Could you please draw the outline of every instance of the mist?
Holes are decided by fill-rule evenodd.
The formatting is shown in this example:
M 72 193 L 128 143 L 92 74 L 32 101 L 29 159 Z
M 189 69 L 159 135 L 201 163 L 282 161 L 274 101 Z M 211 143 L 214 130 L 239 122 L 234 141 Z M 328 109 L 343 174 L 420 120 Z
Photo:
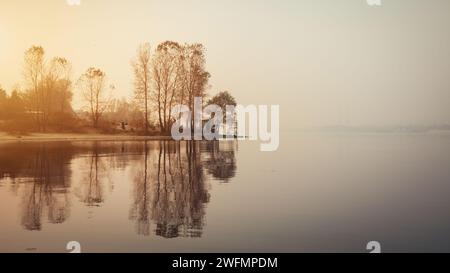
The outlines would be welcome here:
M 363 0 L 336 1 L 332 0 L 287 1 L 202 1 L 196 0 L 180 1 L 114 1 L 98 0 L 82 1 L 80 6 L 70 6 L 63 0 L 28 1 L 21 0 L 0 2 L 0 85 L 8 91 L 21 82 L 22 55 L 30 45 L 42 45 L 51 56 L 63 55 L 72 61 L 75 78 L 91 65 L 100 67 L 109 75 L 108 79 L 116 86 L 116 97 L 130 97 L 133 89 L 132 74 L 129 64 L 138 43 L 149 42 L 153 47 L 167 39 L 190 43 L 201 42 L 207 49 L 207 69 L 211 72 L 210 89 L 211 94 L 230 89 L 241 104 L 280 104 L 281 130 L 318 126 L 342 125 L 353 126 L 428 125 L 450 123 L 450 55 L 448 49 L 450 45 L 450 2 L 445 0 L 420 1 L 416 0 L 384 0 L 381 7 L 371 7 Z M 79 92 L 74 92 L 74 109 L 82 106 Z

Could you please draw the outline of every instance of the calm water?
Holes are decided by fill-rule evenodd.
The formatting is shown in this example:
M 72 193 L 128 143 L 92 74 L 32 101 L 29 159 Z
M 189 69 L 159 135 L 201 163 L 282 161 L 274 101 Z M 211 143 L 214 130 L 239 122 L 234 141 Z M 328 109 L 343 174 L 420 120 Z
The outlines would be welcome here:
M 376 240 L 382 243 L 382 251 L 407 251 L 411 252 L 450 251 L 450 136 L 430 135 L 376 135 L 282 134 L 280 150 L 274 153 L 260 153 L 258 143 L 245 141 L 181 143 L 159 141 L 137 142 L 90 142 L 6 143 L 0 144 L 0 252 L 65 252 L 66 242 L 75 240 L 81 243 L 84 252 L 317 252 L 364 252 L 368 241 Z

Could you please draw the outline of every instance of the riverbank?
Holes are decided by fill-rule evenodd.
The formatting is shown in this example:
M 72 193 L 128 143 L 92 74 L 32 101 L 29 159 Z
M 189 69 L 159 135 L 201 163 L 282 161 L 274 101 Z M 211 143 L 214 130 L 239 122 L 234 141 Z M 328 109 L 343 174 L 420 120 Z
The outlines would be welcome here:
M 33 133 L 25 135 L 17 135 L 0 132 L 0 142 L 7 142 L 16 141 L 20 142 L 41 141 L 124 141 L 147 140 L 170 140 L 173 139 L 169 136 L 145 136 L 123 135 L 97 134 L 86 134 L 64 133 Z

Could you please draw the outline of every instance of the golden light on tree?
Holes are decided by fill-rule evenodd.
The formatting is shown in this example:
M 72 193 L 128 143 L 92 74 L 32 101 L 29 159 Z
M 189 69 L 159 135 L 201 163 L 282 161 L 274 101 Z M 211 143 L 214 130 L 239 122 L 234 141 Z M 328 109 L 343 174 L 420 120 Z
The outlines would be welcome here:
M 152 52 L 149 42 L 139 46 L 131 63 L 133 73 L 134 97 L 129 99 L 113 97 L 111 91 L 115 90 L 115 86 L 109 84 L 105 72 L 95 67 L 89 68 L 81 75 L 76 83 L 77 90 L 84 103 L 84 108 L 76 112 L 72 109 L 72 63 L 64 57 L 47 58 L 45 49 L 38 45 L 31 46 L 24 54 L 22 71 L 24 82 L 20 87 L 1 92 L 0 130 L 7 128 L 24 132 L 78 132 L 87 127 L 93 127 L 97 133 L 130 132 L 147 135 L 158 130 L 161 135 L 169 134 L 172 126 L 178 117 L 173 110 L 176 105 L 183 104 L 193 110 L 195 97 L 206 97 L 210 75 L 206 70 L 206 48 L 201 44 L 183 44 L 173 41 L 161 42 Z
M 39 131 L 43 132 L 47 131 L 49 126 L 61 126 L 63 122 L 62 118 L 71 118 L 64 113 L 71 114 L 72 110 L 71 103 L 72 96 L 70 74 L 71 76 L 71 65 L 69 61 L 64 58 L 56 57 L 47 62 L 45 58 L 45 50 L 40 46 L 33 46 L 25 52 L 23 73 L 26 84 L 26 89 L 23 95 L 23 99 L 25 100 L 27 113 L 34 118 L 33 124 Z
M 87 105 L 89 112 L 91 121 L 94 128 L 98 128 L 100 119 L 105 111 L 109 105 L 111 99 L 107 96 L 106 91 L 106 74 L 101 70 L 96 68 L 90 67 L 80 78 L 78 82 L 81 89 L 83 97 Z M 109 88 L 113 89 L 112 84 Z
M 151 82 L 151 59 L 150 44 L 146 43 L 139 46 L 135 59 L 132 62 L 132 66 L 134 74 L 134 91 L 135 97 L 139 102 L 142 107 L 144 112 L 145 132 L 147 135 L 149 126 L 149 105 Z
M 177 42 L 167 41 L 162 43 L 157 47 L 153 61 L 153 70 L 154 88 L 153 97 L 158 110 L 158 121 L 162 132 L 167 133 L 170 129 L 172 121 L 172 108 L 177 101 L 177 97 L 183 97 L 183 89 L 182 82 L 183 76 L 181 66 L 182 65 L 181 58 L 181 47 Z

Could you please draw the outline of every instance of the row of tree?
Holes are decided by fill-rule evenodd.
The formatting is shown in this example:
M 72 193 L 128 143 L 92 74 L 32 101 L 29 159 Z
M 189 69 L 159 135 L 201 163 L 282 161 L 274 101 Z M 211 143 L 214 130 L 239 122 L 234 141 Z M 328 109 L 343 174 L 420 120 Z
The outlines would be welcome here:
M 34 46 L 25 52 L 24 65 L 24 77 L 28 88 L 24 97 L 26 102 L 27 113 L 34 118 L 34 123 L 39 131 L 46 131 L 49 125 L 53 123 L 64 123 L 64 118 L 70 116 L 73 112 L 71 105 L 72 96 L 70 74 L 71 76 L 71 64 L 64 58 L 58 57 L 52 58 L 49 62 L 45 58 L 45 53 L 43 48 L 39 46 Z
M 83 116 L 74 112 L 72 105 L 73 90 L 78 90 L 85 102 L 84 115 L 92 127 L 99 129 L 111 128 L 112 124 L 119 121 L 147 134 L 157 129 L 162 134 L 168 134 L 172 125 L 177 117 L 173 114 L 174 106 L 180 104 L 187 105 L 193 113 L 194 97 L 206 98 L 210 74 L 206 70 L 206 60 L 205 49 L 202 44 L 181 44 L 171 41 L 165 41 L 157 46 L 153 51 L 148 43 L 143 44 L 138 47 L 136 55 L 131 63 L 134 74 L 134 98 L 130 101 L 113 99 L 114 85 L 109 83 L 105 72 L 100 69 L 92 67 L 87 69 L 74 83 L 71 79 L 72 73 L 72 65 L 66 58 L 57 57 L 47 60 L 44 49 L 40 46 L 33 46 L 25 52 L 23 72 L 25 83 L 23 90 L 15 90 L 9 95 L 0 88 L 0 127 L 12 128 L 16 127 L 28 131 L 35 130 L 43 132 L 70 129 L 76 129 L 83 126 Z M 210 103 L 236 104 L 234 98 L 227 92 L 223 92 L 211 99 Z
M 191 110 L 194 108 L 194 97 L 205 97 L 208 82 L 210 75 L 205 68 L 205 48 L 200 44 L 189 44 L 181 45 L 178 43 L 170 41 L 166 41 L 157 46 L 156 50 L 152 55 L 149 44 L 144 44 L 139 47 L 135 58 L 132 63 L 135 78 L 134 82 L 136 98 L 142 103 L 145 119 L 145 130 L 148 131 L 149 123 L 149 112 L 154 109 L 157 114 L 157 121 L 162 133 L 168 133 L 174 121 L 173 109 L 176 104 L 188 105 Z
M 62 130 L 72 126 L 75 120 L 75 116 L 71 104 L 73 94 L 72 91 L 72 84 L 70 79 L 71 71 L 71 65 L 66 59 L 58 57 L 53 58 L 47 61 L 45 58 L 45 53 L 43 48 L 39 46 L 33 46 L 25 52 L 24 60 L 23 73 L 26 88 L 23 91 L 15 87 L 9 96 L 4 89 L 0 89 L 0 123 L 1 129 L 7 130 L 34 131 L 46 131 L 50 128 L 57 130 Z

